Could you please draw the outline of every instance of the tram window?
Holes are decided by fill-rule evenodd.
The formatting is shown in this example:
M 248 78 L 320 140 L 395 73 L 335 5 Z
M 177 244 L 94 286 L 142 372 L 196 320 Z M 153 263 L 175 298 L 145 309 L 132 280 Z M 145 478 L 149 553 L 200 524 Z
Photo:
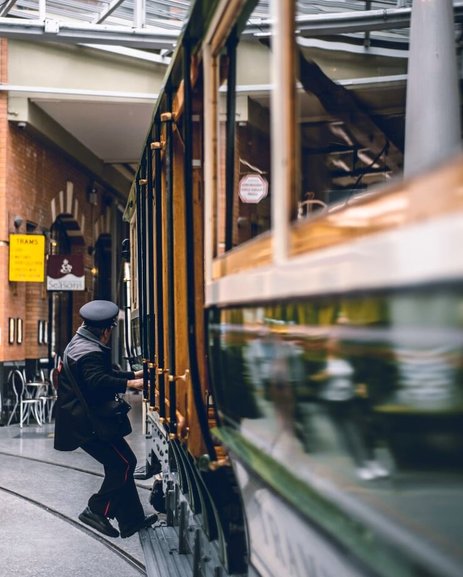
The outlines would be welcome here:
M 460 20 L 458 23 L 455 18 L 454 26 L 455 24 L 455 37 L 456 41 L 455 44 L 456 48 L 457 64 L 459 67 L 460 75 L 459 73 L 458 88 L 458 100 L 460 112 L 460 129 L 459 131 L 461 142 L 463 142 L 463 83 L 461 79 L 461 75 L 463 52 L 463 44 L 461 40 L 463 37 L 463 24 L 460 16 Z
M 241 34 L 235 39 L 229 39 L 227 48 L 221 56 L 219 69 L 220 78 L 219 82 L 218 179 L 219 183 L 217 197 L 216 246 L 215 255 L 219 256 L 230 249 L 247 241 L 268 230 L 271 226 L 270 209 L 271 182 L 270 175 L 270 53 L 269 42 L 257 42 L 248 38 Z M 268 7 L 258 5 L 249 20 L 268 17 Z M 227 118 L 234 114 L 233 129 L 227 128 Z
M 133 349 L 135 353 L 138 357 L 142 357 L 142 351 L 140 339 L 140 321 L 138 316 L 132 320 L 132 335 Z
M 95 265 L 97 272 L 94 284 L 94 292 L 95 299 L 109 300 L 111 297 L 111 257 L 112 253 L 111 248 L 111 238 L 109 234 L 105 234 L 100 236 L 95 245 Z
M 302 218 L 325 211 L 333 205 L 340 205 L 366 192 L 371 186 L 383 183 L 394 176 L 402 173 L 404 162 L 405 102 L 409 28 L 353 33 L 313 38 L 303 25 L 297 24 L 295 41 L 296 53 L 300 179 L 298 196 L 292 206 L 292 219 Z M 303 16 L 299 3 L 297 17 Z M 358 3 L 360 11 L 364 9 L 363 3 Z
M 131 236 L 130 241 L 130 246 L 133 247 L 132 250 L 130 263 L 131 271 L 131 276 L 132 282 L 130 283 L 132 307 L 137 310 L 138 306 L 138 280 L 137 282 L 138 274 L 138 251 L 133 248 L 137 246 L 137 229 L 138 223 L 135 219 L 132 225 L 130 231 Z
M 215 235 L 216 241 L 215 256 L 219 256 L 225 252 L 225 206 L 226 202 L 225 165 L 226 148 L 225 144 L 226 140 L 227 96 L 228 91 L 227 78 L 228 73 L 227 68 L 228 60 L 226 56 L 222 55 L 219 60 L 219 91 L 218 104 L 219 108 L 218 137 L 218 156 L 219 160 L 218 177 L 218 188 L 216 202 L 216 215 L 217 217 Z

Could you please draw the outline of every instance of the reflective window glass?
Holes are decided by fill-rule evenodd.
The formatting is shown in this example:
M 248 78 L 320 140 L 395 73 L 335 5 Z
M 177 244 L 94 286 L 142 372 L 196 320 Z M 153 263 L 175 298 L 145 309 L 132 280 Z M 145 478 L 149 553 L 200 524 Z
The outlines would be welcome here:
M 430 16 L 420 14 L 418 33 L 411 36 L 410 13 L 406 10 L 394 15 L 394 26 L 387 27 L 381 11 L 399 12 L 396 8 L 411 8 L 413 2 L 392 2 L 384 0 L 365 2 L 297 2 L 295 30 L 298 132 L 299 136 L 299 189 L 292 205 L 292 219 L 301 219 L 327 210 L 335 205 L 343 206 L 353 199 L 369 193 L 374 186 L 385 184 L 392 178 L 410 174 L 416 162 L 410 157 L 411 171 L 407 169 L 406 155 L 416 151 L 421 169 L 445 158 L 449 153 L 439 154 L 437 127 L 459 127 L 458 106 L 449 106 L 449 92 L 457 88 L 457 63 L 451 62 L 450 53 L 456 50 L 461 69 L 461 15 L 454 1 L 455 29 L 453 44 L 451 30 L 451 1 L 435 3 L 416 3 L 416 10 L 433 11 Z M 433 35 L 437 40 L 431 50 L 439 62 L 437 70 L 428 75 L 438 80 L 433 87 L 426 77 L 429 55 L 413 61 L 410 43 L 412 37 L 418 55 L 425 54 L 425 48 L 434 42 Z M 410 67 L 414 68 L 418 77 L 411 88 L 406 85 L 412 77 Z M 363 17 L 361 26 L 353 17 L 361 12 Z M 317 15 L 330 17 L 321 22 L 313 20 Z M 435 116 L 436 129 L 426 123 Z M 411 95 L 410 103 L 406 104 L 407 90 Z M 450 86 L 453 77 L 456 88 Z M 335 18 L 341 11 L 343 18 Z
M 219 107 L 218 152 L 219 161 L 218 180 L 218 193 L 216 203 L 216 232 L 215 255 L 219 255 L 255 237 L 270 228 L 270 201 L 271 189 L 270 166 L 270 113 L 270 39 L 268 35 L 258 39 L 245 28 L 241 33 L 230 37 L 221 57 L 219 66 L 220 84 L 218 97 Z M 268 19 L 269 13 L 268 2 L 257 5 L 248 22 L 250 26 L 258 19 Z
M 454 566 L 463 562 L 463 554 L 460 544 L 463 527 L 461 484 L 463 477 L 463 435 L 461 425 L 463 410 L 462 368 L 463 364 L 463 294 L 461 289 L 429 288 L 390 294 L 328 297 L 273 305 L 220 310 L 211 314 L 210 335 L 212 374 L 223 426 L 234 431 L 252 447 L 256 455 L 263 453 L 288 471 L 288 479 L 294 475 L 325 496 L 342 509 L 347 508 L 374 526 L 376 518 L 384 529 L 387 523 L 397 536 L 397 545 L 407 539 L 419 539 L 436 563 L 445 557 Z
M 300 218 L 326 209 L 329 205 L 345 202 L 376 184 L 383 183 L 403 170 L 404 158 L 405 102 L 408 46 L 408 29 L 353 32 L 339 34 L 335 23 L 327 36 L 315 37 L 311 33 L 313 25 L 299 10 L 297 15 L 296 36 L 298 95 L 298 120 L 300 144 L 300 192 L 292 216 Z

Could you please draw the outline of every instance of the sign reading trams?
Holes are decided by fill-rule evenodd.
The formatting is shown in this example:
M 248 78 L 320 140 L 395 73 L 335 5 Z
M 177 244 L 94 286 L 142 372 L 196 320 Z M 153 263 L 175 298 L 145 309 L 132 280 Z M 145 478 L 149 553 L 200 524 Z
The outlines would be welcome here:
M 14 282 L 44 282 L 45 249 L 45 239 L 44 235 L 30 234 L 9 234 L 9 281 Z
M 249 174 L 242 178 L 239 183 L 239 196 L 243 203 L 252 203 L 257 204 L 268 195 L 268 181 L 259 174 Z
M 83 259 L 83 255 L 49 255 L 47 263 L 47 290 L 56 291 L 79 291 L 85 289 L 85 279 Z

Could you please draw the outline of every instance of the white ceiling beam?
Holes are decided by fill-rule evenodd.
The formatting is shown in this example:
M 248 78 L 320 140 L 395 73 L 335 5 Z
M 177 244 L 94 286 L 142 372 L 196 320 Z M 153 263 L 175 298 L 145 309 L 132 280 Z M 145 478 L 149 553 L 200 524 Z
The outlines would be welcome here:
M 302 15 L 297 17 L 295 22 L 296 34 L 303 36 L 320 36 L 336 34 L 347 34 L 355 32 L 361 32 L 379 30 L 389 30 L 410 27 L 411 8 L 393 8 L 391 9 L 369 10 L 354 10 L 342 12 Z M 244 32 L 245 35 L 266 36 L 270 34 L 272 27 L 272 19 L 255 21 L 251 20 Z M 459 0 L 453 3 L 456 18 L 461 18 L 463 11 L 463 1 Z
M 39 20 L 40 20 L 44 21 L 46 17 L 46 0 L 39 0 Z
M 108 46 L 89 44 L 84 44 L 82 45 L 93 49 L 117 54 L 131 58 L 147 61 L 165 66 L 169 65 L 171 61 L 171 57 L 163 56 L 158 54 L 121 46 L 114 46 L 108 45 Z
M 0 92 L 13 92 L 33 94 L 60 95 L 97 98 L 114 99 L 120 99 L 155 101 L 158 97 L 158 93 L 149 93 L 122 91 L 115 91 L 95 90 L 71 88 L 53 87 L 35 86 L 17 85 L 5 83 L 0 85 Z
M 0 36 L 11 38 L 27 39 L 27 37 L 34 41 L 55 42 L 75 44 L 79 43 L 111 45 L 116 45 L 142 49 L 172 50 L 178 39 L 178 32 L 174 30 L 157 30 L 145 28 L 130 28 L 126 26 L 113 26 L 79 23 L 73 24 L 61 22 L 47 18 L 45 22 L 38 20 L 30 20 L 15 18 L 0 18 Z
M 146 23 L 146 4 L 145 0 L 134 0 L 134 24 L 135 28 L 144 28 Z
M 6 16 L 15 4 L 16 2 L 16 0 L 7 0 L 0 10 L 0 17 L 2 17 Z
M 99 24 L 101 23 L 117 9 L 124 1 L 125 0 L 112 0 L 105 10 L 104 10 L 94 19 L 93 23 L 95 24 Z

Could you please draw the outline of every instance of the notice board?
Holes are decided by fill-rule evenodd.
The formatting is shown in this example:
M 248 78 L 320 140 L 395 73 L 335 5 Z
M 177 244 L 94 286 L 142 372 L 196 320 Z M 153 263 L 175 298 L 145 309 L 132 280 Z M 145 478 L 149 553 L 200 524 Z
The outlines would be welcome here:
M 47 262 L 47 290 L 62 291 L 78 291 L 85 290 L 85 278 L 83 254 L 76 254 L 74 255 L 49 255 Z
M 44 282 L 45 254 L 45 236 L 34 234 L 9 234 L 9 281 L 14 282 Z

